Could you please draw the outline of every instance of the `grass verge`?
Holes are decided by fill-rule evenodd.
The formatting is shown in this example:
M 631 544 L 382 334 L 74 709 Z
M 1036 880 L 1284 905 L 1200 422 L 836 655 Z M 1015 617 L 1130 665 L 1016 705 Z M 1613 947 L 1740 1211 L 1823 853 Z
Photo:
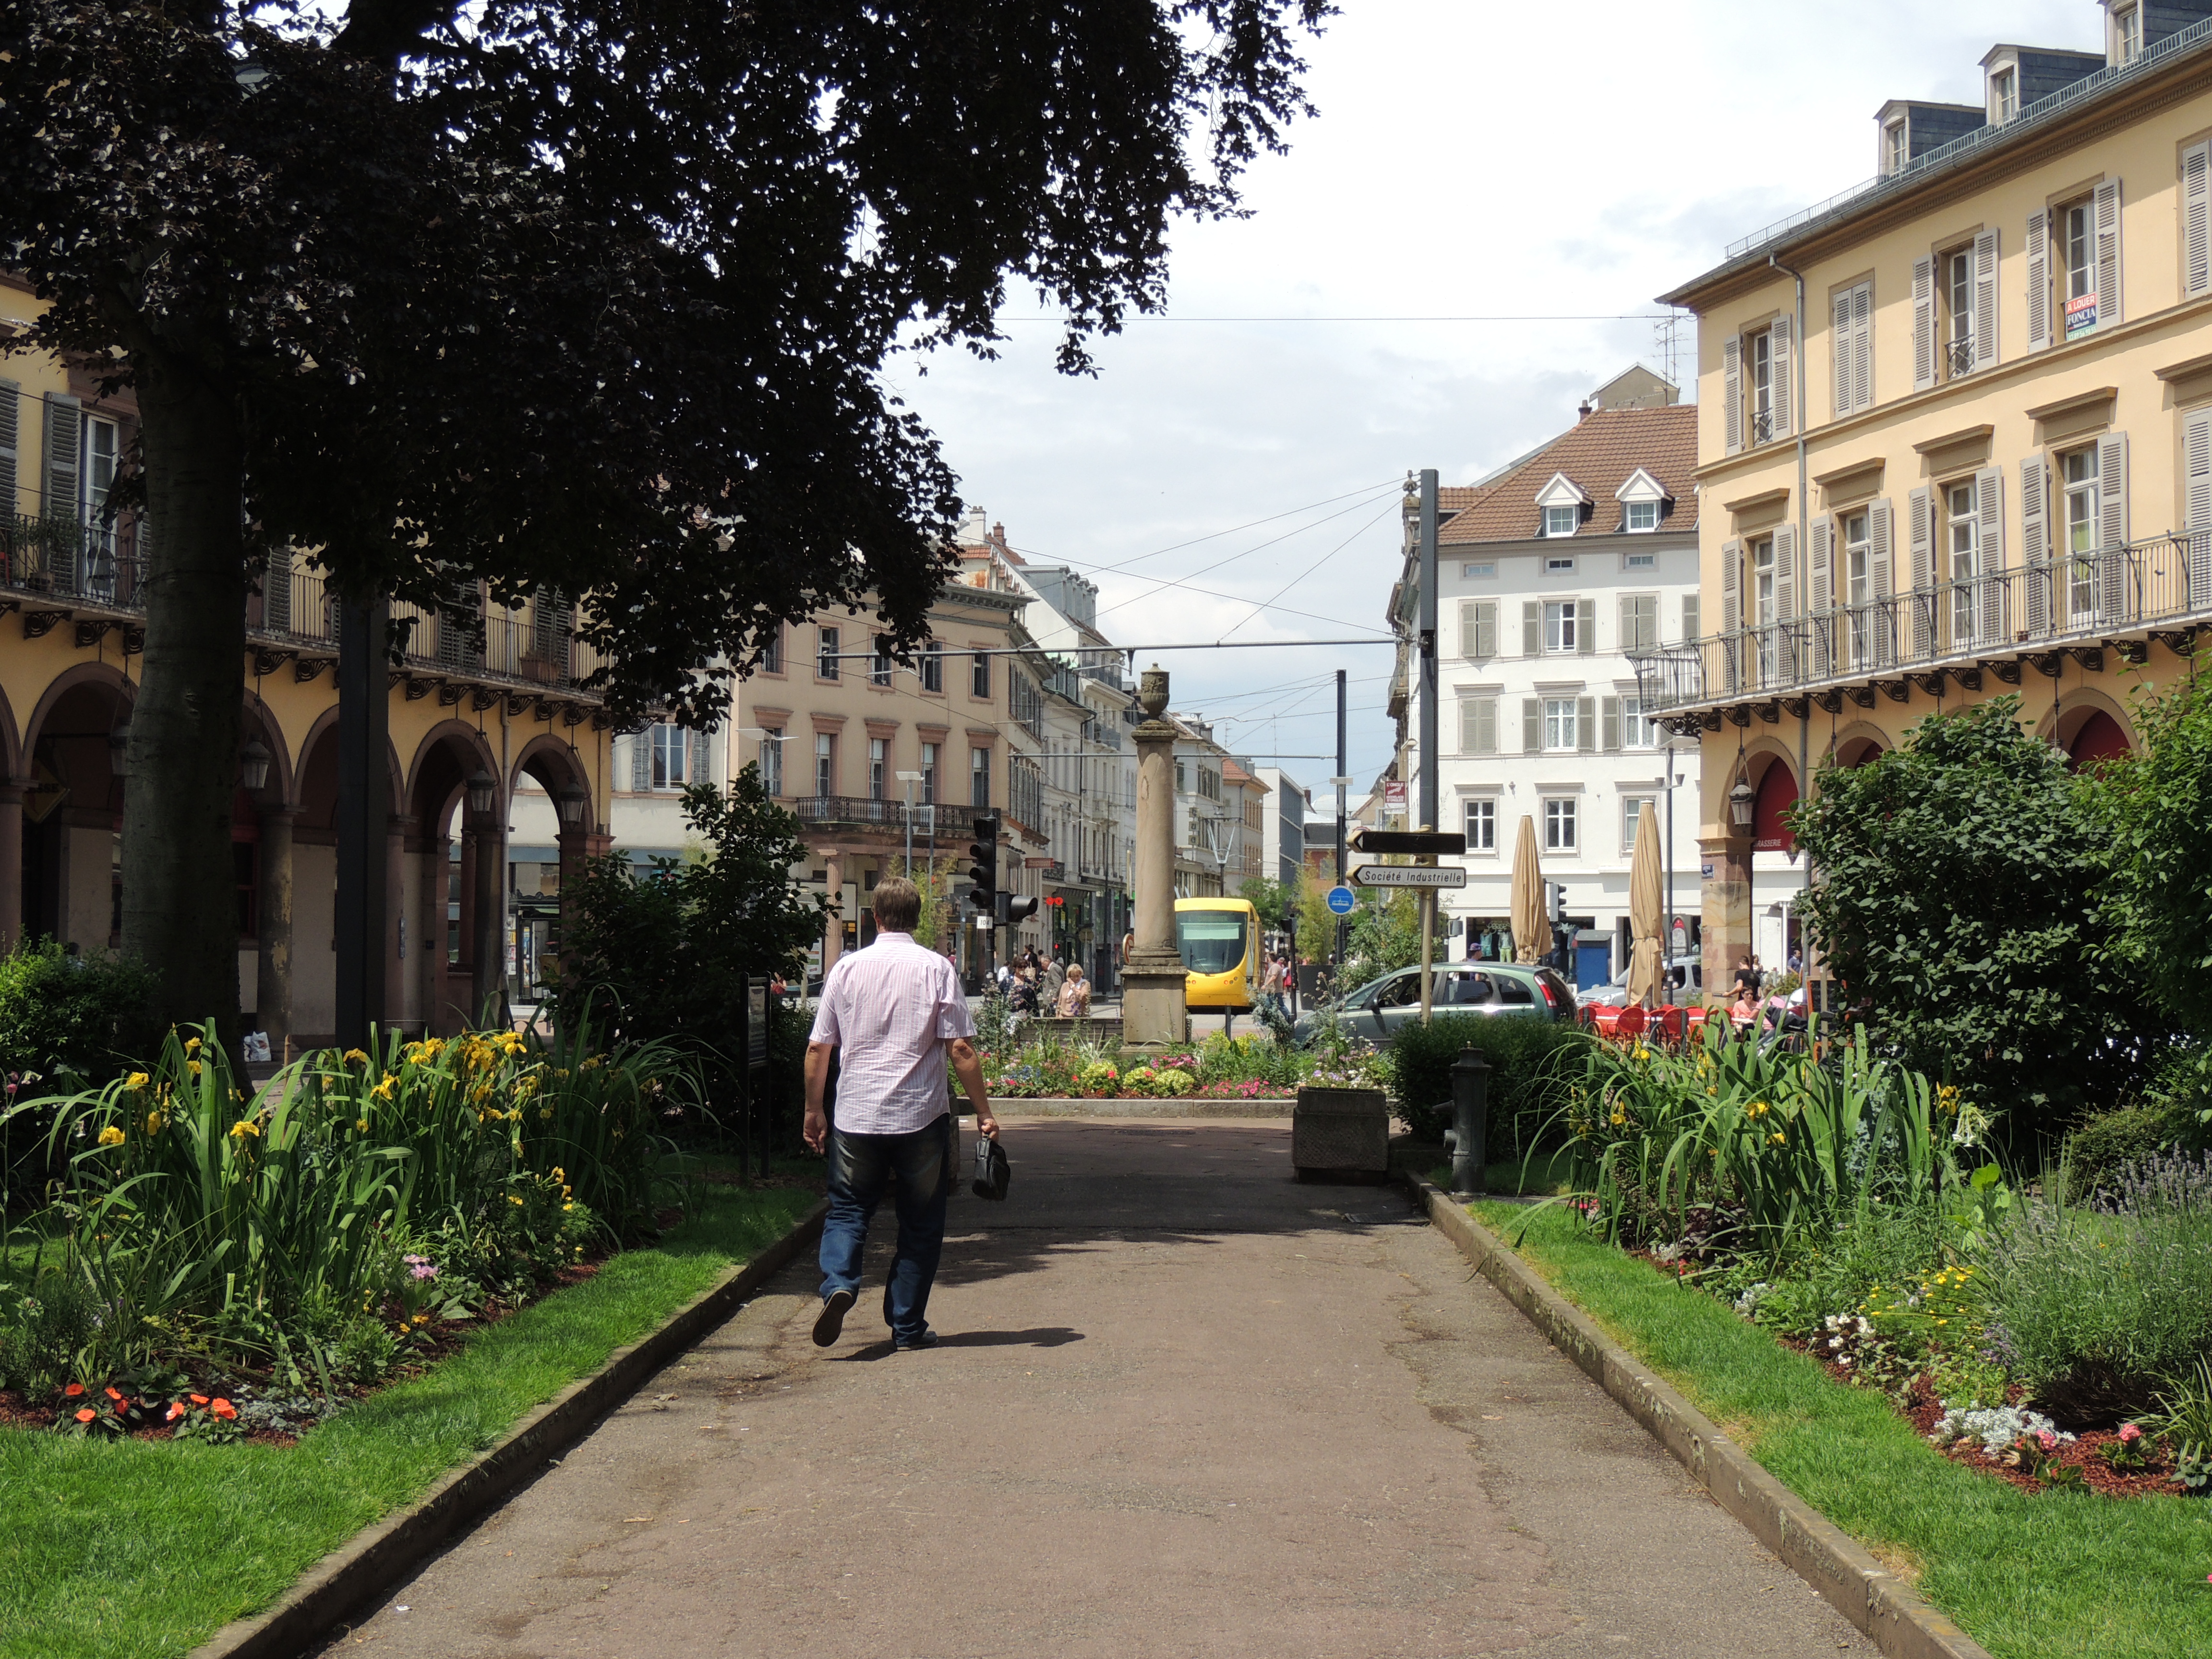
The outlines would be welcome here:
M 2028 1494 L 1950 1462 L 1923 1441 L 1876 1392 L 1847 1387 L 1709 1296 L 1681 1287 L 1640 1261 L 1580 1235 L 1566 1212 L 1478 1202 L 1474 1215 L 1509 1242 L 1526 1224 L 1521 1252 L 1553 1285 L 1744 1445 L 1767 1470 L 1893 1567 L 1916 1573 L 1919 1590 L 2001 1659 L 2094 1655 L 2099 1659 L 2160 1659 L 2205 1650 L 2212 1637 L 2212 1504 L 2163 1496 L 2118 1501 L 2057 1491 Z
M 693 1214 L 653 1248 L 616 1255 L 592 1278 L 495 1325 L 421 1377 L 380 1391 L 286 1449 L 168 1442 L 84 1442 L 44 1431 L 0 1431 L 0 1654 L 6 1659 L 151 1659 L 185 1653 L 231 1619 L 267 1607 L 317 1559 L 367 1525 L 418 1497 L 439 1475 L 493 1444 L 523 1413 L 601 1364 L 614 1348 L 641 1338 L 722 1273 L 774 1243 L 817 1198 L 796 1187 L 757 1191 L 708 1186 Z

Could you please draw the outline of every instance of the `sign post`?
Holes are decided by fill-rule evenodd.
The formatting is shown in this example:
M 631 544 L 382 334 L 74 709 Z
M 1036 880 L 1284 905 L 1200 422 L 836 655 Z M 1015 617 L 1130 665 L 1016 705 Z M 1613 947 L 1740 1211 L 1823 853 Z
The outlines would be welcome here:
M 1439 855 L 1464 856 L 1465 836 L 1456 832 L 1438 832 L 1427 824 L 1418 831 L 1362 830 L 1352 840 L 1355 849 L 1366 854 L 1411 855 L 1416 862 L 1405 866 L 1364 865 L 1353 873 L 1353 881 L 1364 887 L 1409 887 L 1419 892 L 1421 920 L 1421 1019 L 1425 1024 L 1431 1021 L 1432 1008 L 1434 933 L 1437 890 L 1466 886 L 1464 867 L 1438 867 Z

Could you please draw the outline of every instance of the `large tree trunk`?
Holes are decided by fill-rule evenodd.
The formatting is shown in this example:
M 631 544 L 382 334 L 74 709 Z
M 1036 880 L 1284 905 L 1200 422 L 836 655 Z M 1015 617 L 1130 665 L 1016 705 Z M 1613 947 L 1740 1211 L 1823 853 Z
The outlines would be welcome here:
M 246 590 L 240 516 L 241 449 L 234 400 L 174 355 L 142 352 L 137 385 L 152 544 L 143 576 L 148 613 L 142 682 L 130 729 L 124 823 L 122 921 L 124 949 L 147 962 L 157 976 L 154 1013 L 165 1024 L 218 1020 L 226 1052 L 238 1052 L 238 922 L 232 844 L 233 805 L 237 785 Z

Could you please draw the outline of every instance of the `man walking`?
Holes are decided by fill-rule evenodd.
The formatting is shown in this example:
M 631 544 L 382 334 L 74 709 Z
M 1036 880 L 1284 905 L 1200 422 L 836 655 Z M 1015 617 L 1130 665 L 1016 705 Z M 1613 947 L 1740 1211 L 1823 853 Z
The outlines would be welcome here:
M 872 896 L 878 937 L 867 947 L 840 957 L 825 979 L 806 1054 L 805 1138 L 811 1150 L 828 1152 L 828 1209 L 820 1246 L 823 1305 L 812 1333 L 817 1346 L 834 1344 L 857 1297 L 867 1225 L 895 1175 L 897 1243 L 884 1294 L 884 1315 L 900 1351 L 936 1346 L 924 1316 L 939 1260 L 951 1180 L 952 1140 L 946 1081 L 947 1059 L 974 1105 L 980 1133 L 998 1137 L 973 1039 L 976 1031 L 957 975 L 944 959 L 911 937 L 921 911 L 918 889 L 904 878 L 880 879 Z M 830 1127 L 824 1110 L 825 1085 L 833 1051 L 838 1056 L 837 1122 Z

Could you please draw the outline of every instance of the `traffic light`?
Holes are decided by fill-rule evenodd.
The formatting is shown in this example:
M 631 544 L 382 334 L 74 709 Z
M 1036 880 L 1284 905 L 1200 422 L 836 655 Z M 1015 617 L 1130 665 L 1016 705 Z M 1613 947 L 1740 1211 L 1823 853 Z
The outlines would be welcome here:
M 1563 884 L 1549 884 L 1549 913 L 1551 920 L 1556 924 L 1564 922 L 1565 916 L 1566 889 Z
M 968 873 L 972 885 L 969 896 L 969 902 L 980 913 L 989 917 L 996 915 L 998 905 L 998 842 L 1000 824 L 995 813 L 978 813 L 974 821 L 975 841 L 969 848 L 973 863 Z
M 998 896 L 998 917 L 1001 923 L 1009 926 L 1018 925 L 1036 913 L 1040 901 L 1036 896 L 1021 896 L 1002 894 Z

